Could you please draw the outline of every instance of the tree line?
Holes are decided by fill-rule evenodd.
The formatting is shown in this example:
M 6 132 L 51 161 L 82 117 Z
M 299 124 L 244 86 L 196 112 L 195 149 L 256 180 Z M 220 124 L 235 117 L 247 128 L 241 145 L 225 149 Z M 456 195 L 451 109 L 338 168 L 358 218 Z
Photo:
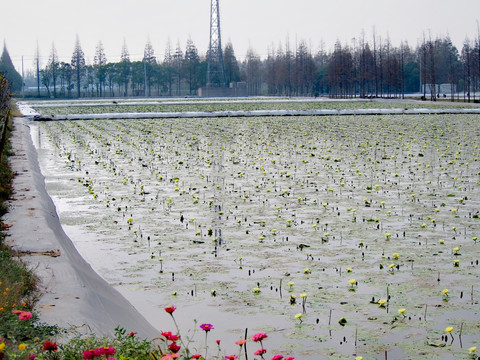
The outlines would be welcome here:
M 480 91 L 480 35 L 475 41 L 465 40 L 461 52 L 455 47 L 449 37 L 425 38 L 413 49 L 406 41 L 395 47 L 390 41 L 374 34 L 371 40 L 366 40 L 364 35 L 348 44 L 336 43 L 333 49 L 327 52 L 323 47 L 313 53 L 305 41 L 300 41 L 293 47 L 288 43 L 269 49 L 267 57 L 263 59 L 251 48 L 243 61 L 237 60 L 232 43 L 227 43 L 223 50 L 226 84 L 213 84 L 217 86 L 228 86 L 232 83 L 242 83 L 246 88 L 246 95 L 299 96 L 310 96 L 327 95 L 334 98 L 371 97 L 403 97 L 407 93 L 421 93 L 424 99 L 435 100 L 439 97 L 449 96 L 451 100 L 476 101 L 476 93 Z M 168 44 L 163 59 L 157 59 L 150 41 L 146 43 L 142 61 L 131 61 L 127 46 L 123 45 L 120 61 L 108 62 L 102 42 L 97 43 L 93 64 L 86 64 L 84 52 L 77 36 L 71 62 L 60 61 L 53 44 L 47 64 L 41 68 L 38 50 L 35 58 L 36 68 L 37 96 L 41 96 L 41 88 L 46 89 L 47 96 L 57 98 L 140 96 L 196 96 L 199 88 L 206 85 L 208 53 L 202 57 L 193 41 L 188 40 L 184 50 L 179 45 L 174 49 Z

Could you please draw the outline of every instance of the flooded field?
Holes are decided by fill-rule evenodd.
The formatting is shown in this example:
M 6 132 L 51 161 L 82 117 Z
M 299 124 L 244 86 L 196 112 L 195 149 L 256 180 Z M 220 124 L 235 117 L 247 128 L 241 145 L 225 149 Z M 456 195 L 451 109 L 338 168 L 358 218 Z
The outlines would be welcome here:
M 205 338 L 197 324 L 210 323 L 215 327 L 209 334 L 209 353 L 217 354 L 216 340 L 220 338 L 219 355 L 239 353 L 234 341 L 261 331 L 269 335 L 264 344 L 269 358 L 278 353 L 305 360 L 332 359 L 446 359 L 470 359 L 469 348 L 480 344 L 480 242 L 480 168 L 479 163 L 480 115 L 404 115 L 392 116 L 273 117 L 71 121 L 32 122 L 32 134 L 48 190 L 55 203 L 64 229 L 93 268 L 133 303 L 160 332 L 176 330 L 164 307 L 172 304 L 177 307 L 175 315 L 184 337 L 192 337 L 192 348 L 203 349 Z M 249 341 L 247 348 L 251 360 L 258 345 Z

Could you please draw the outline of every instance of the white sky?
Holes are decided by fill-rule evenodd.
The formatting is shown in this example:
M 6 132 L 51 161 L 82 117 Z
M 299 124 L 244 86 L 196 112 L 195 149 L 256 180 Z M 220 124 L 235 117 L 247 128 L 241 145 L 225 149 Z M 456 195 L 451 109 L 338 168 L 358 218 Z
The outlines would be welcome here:
M 296 40 L 305 40 L 312 50 L 316 52 L 323 40 L 326 50 L 331 50 L 336 41 L 351 44 L 353 38 L 360 38 L 363 30 L 367 40 L 371 40 L 374 28 L 377 35 L 383 38 L 389 37 L 393 45 L 397 46 L 405 40 L 414 48 L 424 35 L 435 37 L 449 35 L 460 51 L 463 43 L 467 37 L 472 41 L 477 38 L 480 18 L 480 0 L 295 0 L 220 0 L 223 44 L 231 41 L 238 59 L 242 60 L 250 47 L 261 56 L 266 56 L 269 48 L 285 45 L 287 38 L 294 49 Z M 92 62 L 97 42 L 102 41 L 109 61 L 117 61 L 125 39 L 132 60 L 140 60 L 148 37 L 158 58 L 162 59 L 169 39 L 174 49 L 178 42 L 183 50 L 189 36 L 203 55 L 207 51 L 209 36 L 210 0 L 18 0 L 1 2 L 0 40 L 5 40 L 10 55 L 19 72 L 23 55 L 25 69 L 33 68 L 33 57 L 38 43 L 43 64 L 47 62 L 53 42 L 61 61 L 70 61 L 77 34 L 88 61 Z

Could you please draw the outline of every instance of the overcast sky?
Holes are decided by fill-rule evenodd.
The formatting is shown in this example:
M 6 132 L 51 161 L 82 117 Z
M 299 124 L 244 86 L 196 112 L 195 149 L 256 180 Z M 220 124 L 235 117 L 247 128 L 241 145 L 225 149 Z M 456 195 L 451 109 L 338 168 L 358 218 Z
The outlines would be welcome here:
M 459 50 L 467 37 L 472 41 L 477 38 L 480 18 L 480 0 L 328 0 L 220 0 L 223 45 L 230 40 L 239 60 L 243 59 L 249 47 L 264 58 L 270 48 L 285 44 L 288 38 L 293 49 L 296 41 L 305 40 L 313 51 L 319 49 L 322 41 L 326 50 L 331 50 L 336 41 L 351 44 L 353 38 L 360 38 L 363 30 L 366 40 L 371 40 L 373 31 L 384 39 L 388 36 L 395 47 L 405 40 L 414 48 L 423 36 L 443 37 L 448 34 Z M 203 55 L 207 51 L 209 36 L 210 0 L 17 0 L 1 2 L 0 9 L 2 16 L 0 23 L 0 39 L 5 40 L 8 50 L 17 69 L 21 71 L 21 59 L 23 55 L 25 69 L 33 68 L 33 57 L 38 43 L 43 65 L 47 62 L 53 43 L 61 60 L 70 61 L 77 34 L 88 63 L 92 62 L 96 45 L 102 40 L 109 61 L 117 61 L 125 39 L 132 60 L 141 60 L 146 41 L 150 39 L 157 57 L 163 59 L 168 40 L 175 49 L 179 43 L 183 50 L 189 36 Z

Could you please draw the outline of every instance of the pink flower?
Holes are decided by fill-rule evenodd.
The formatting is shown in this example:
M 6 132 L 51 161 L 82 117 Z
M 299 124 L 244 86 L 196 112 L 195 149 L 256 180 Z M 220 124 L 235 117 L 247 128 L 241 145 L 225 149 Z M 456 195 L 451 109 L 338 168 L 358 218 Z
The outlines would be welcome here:
M 260 340 L 260 342 L 268 337 L 266 333 L 257 333 L 252 336 L 252 340 L 255 342 L 259 342 Z
M 221 341 L 222 340 L 216 340 L 217 345 L 220 345 Z
M 283 360 L 293 360 L 296 358 L 294 357 L 288 357 Z
M 206 332 L 208 332 L 214 328 L 213 325 L 205 323 L 205 324 L 200 325 L 200 328 Z
M 172 315 L 173 313 L 176 309 L 176 307 L 172 305 L 167 307 L 164 310 L 168 313 Z
M 98 356 L 97 351 L 93 349 L 88 349 L 90 350 L 85 350 L 83 353 L 83 359 L 86 360 L 93 359 Z
M 174 342 L 179 340 L 180 338 L 180 336 L 175 334 L 173 334 L 169 336 L 168 339 L 169 341 L 173 341 Z
M 254 352 L 254 355 L 261 355 L 265 354 L 267 350 L 265 348 L 261 348 Z
M 97 349 L 98 352 L 102 355 L 108 356 L 109 355 L 114 355 L 116 352 L 115 348 L 110 346 L 111 347 L 102 347 Z
M 33 315 L 32 314 L 31 312 L 20 310 L 12 310 L 12 313 L 20 315 L 18 317 L 18 319 L 23 321 L 31 319 Z
M 23 311 L 19 314 L 19 320 L 23 320 L 23 321 L 31 319 L 32 317 L 33 316 L 31 312 Z
M 30 354 L 28 358 L 26 359 L 29 360 L 33 360 L 37 358 L 38 357 L 34 354 Z
M 179 358 L 180 355 L 177 353 L 173 353 L 175 354 L 166 354 L 160 359 L 163 360 L 173 360 Z
M 278 354 L 274 356 L 270 359 L 273 360 L 282 360 L 283 358 L 284 357 L 280 354 Z
M 238 359 L 238 356 L 236 355 L 229 355 L 224 357 L 226 358 L 224 359 L 231 360 Z

